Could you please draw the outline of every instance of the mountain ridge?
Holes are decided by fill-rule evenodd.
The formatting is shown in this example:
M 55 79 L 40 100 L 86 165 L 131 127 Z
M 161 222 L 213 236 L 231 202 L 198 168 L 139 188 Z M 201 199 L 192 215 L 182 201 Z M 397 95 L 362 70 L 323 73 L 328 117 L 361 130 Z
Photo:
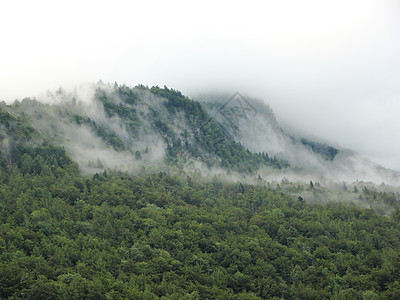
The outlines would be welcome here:
M 232 96 L 226 100 L 220 96 L 203 97 L 200 101 L 191 99 L 177 90 L 155 86 L 150 88 L 140 85 L 133 88 L 123 85 L 100 83 L 80 87 L 69 93 L 60 88 L 54 93 L 49 92 L 37 99 L 26 98 L 10 105 L 2 104 L 0 108 L 11 116 L 26 123 L 38 133 L 37 137 L 64 148 L 83 172 L 92 173 L 114 168 L 134 172 L 159 166 L 166 162 L 172 163 L 184 170 L 216 170 L 221 173 L 237 172 L 241 174 L 259 175 L 264 176 L 275 173 L 294 178 L 305 177 L 339 181 L 343 178 L 349 182 L 360 180 L 365 181 L 384 182 L 396 185 L 400 177 L 398 173 L 379 166 L 350 151 L 308 138 L 295 136 L 286 133 L 279 125 L 271 108 L 262 101 L 241 96 L 236 99 Z M 6 148 L 3 137 L 2 148 Z
M 327 299 L 397 299 L 400 294 L 400 224 L 400 188 L 363 182 L 348 183 L 338 180 L 325 185 L 316 174 L 315 163 L 328 168 L 340 162 L 340 156 L 354 157 L 341 148 L 332 160 L 312 150 L 329 149 L 315 144 L 306 147 L 299 138 L 291 137 L 260 112 L 247 119 L 243 113 L 234 116 L 236 108 L 215 116 L 207 108 L 175 91 L 160 87 L 134 89 L 116 85 L 68 94 L 61 90 L 48 95 L 51 105 L 28 99 L 0 108 L 0 297 L 6 299 Z M 306 152 L 310 159 L 303 164 L 315 173 L 295 166 L 295 160 L 285 164 L 270 154 L 249 151 L 248 145 L 270 146 L 269 151 L 290 148 L 280 156 L 285 158 Z M 251 144 L 253 134 L 257 134 L 260 145 Z M 261 144 L 275 139 L 282 143 L 277 145 Z M 253 125 L 268 129 L 248 131 Z M 300 180 L 290 182 L 290 172 Z M 235 118 L 235 124 L 225 118 L 230 115 Z

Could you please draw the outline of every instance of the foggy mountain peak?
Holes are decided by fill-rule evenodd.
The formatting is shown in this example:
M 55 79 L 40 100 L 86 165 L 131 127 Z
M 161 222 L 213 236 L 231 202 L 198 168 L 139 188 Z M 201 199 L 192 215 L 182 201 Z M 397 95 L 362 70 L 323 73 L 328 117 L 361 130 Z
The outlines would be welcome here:
M 53 93 L 48 92 L 35 99 L 24 99 L 11 105 L 2 104 L 1 109 L 30 126 L 39 133 L 40 139 L 63 147 L 84 173 L 95 173 L 105 169 L 116 169 L 136 173 L 173 167 L 184 172 L 201 172 L 206 175 L 219 174 L 237 174 L 237 176 L 253 176 L 257 174 L 270 179 L 288 178 L 294 180 L 344 181 L 351 182 L 358 181 L 384 182 L 398 186 L 399 178 L 398 173 L 383 168 L 349 150 L 339 148 L 313 139 L 289 135 L 279 125 L 271 108 L 262 101 L 245 97 L 239 94 L 229 95 L 205 94 L 197 100 L 192 100 L 176 90 L 167 88 L 139 86 L 133 88 L 123 85 L 100 83 L 82 86 L 70 92 L 60 89 Z M 2 148 L 7 147 L 5 141 L 8 133 L 2 130 Z

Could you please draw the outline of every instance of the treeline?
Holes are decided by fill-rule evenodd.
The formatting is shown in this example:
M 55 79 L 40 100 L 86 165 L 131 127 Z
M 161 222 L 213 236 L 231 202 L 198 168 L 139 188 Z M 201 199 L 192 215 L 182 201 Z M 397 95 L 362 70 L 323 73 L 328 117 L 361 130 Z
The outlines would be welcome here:
M 395 209 L 391 218 L 379 214 L 371 209 L 362 209 L 350 204 L 334 202 L 324 205 L 306 203 L 302 198 L 292 197 L 277 187 L 227 183 L 215 178 L 207 180 L 192 176 L 179 177 L 161 173 L 145 176 L 133 177 L 125 173 L 109 171 L 87 177 L 80 175 L 76 164 L 70 160 L 63 149 L 45 144 L 39 147 L 15 145 L 18 153 L 13 164 L 0 163 L 0 299 L 254 299 L 279 298 L 293 299 L 400 299 L 400 253 L 399 208 Z M 398 206 L 387 194 L 367 192 L 378 201 L 383 194 L 386 201 Z

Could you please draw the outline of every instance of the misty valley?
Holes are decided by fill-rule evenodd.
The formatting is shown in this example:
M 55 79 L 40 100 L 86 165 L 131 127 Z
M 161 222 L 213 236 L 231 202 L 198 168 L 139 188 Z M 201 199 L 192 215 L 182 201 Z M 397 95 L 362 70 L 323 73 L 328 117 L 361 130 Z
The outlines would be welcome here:
M 383 167 L 350 150 L 319 138 L 292 132 L 280 126 L 272 109 L 261 100 L 241 96 L 204 94 L 193 100 L 174 89 L 139 85 L 135 87 L 100 83 L 81 86 L 71 91 L 59 90 L 8 104 L 0 102 L 0 299 L 400 299 L 400 173 Z

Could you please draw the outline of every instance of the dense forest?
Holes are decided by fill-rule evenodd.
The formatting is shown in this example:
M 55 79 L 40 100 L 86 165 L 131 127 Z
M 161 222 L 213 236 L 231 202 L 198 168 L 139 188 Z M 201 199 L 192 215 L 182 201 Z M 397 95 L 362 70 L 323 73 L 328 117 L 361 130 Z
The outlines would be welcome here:
M 372 209 L 361 209 L 349 203 L 335 202 L 308 204 L 300 197 L 292 197 L 279 186 L 230 183 L 216 178 L 209 180 L 193 176 L 180 177 L 163 173 L 133 177 L 124 172 L 110 171 L 85 177 L 79 174 L 77 165 L 68 158 L 63 149 L 48 145 L 31 148 L 16 145 L 19 154 L 12 168 L 2 159 L 0 171 L 0 298 L 54 299 L 58 298 L 69 299 L 87 298 L 94 299 L 181 299 L 251 299 L 274 298 L 323 299 L 395 299 L 400 297 L 400 251 L 399 211 L 394 202 L 392 217 L 379 214 Z M 375 193 L 374 198 L 383 201 L 387 193 Z
M 157 111 L 152 111 L 167 146 L 166 170 L 138 174 L 107 168 L 93 174 L 85 174 L 63 147 L 51 143 L 50 138 L 31 126 L 32 120 L 20 111 L 24 103 L 16 104 L 10 111 L 20 112 L 13 115 L 0 108 L 0 299 L 400 299 L 400 213 L 397 194 L 377 187 L 339 184 L 337 195 L 332 198 L 328 188 L 317 182 L 302 184 L 283 180 L 279 183 L 267 182 L 260 177 L 257 183 L 248 184 L 221 176 L 204 177 L 198 172 L 170 172 L 185 152 L 199 151 L 192 142 L 197 138 L 202 144 L 199 155 L 205 155 L 204 149 L 215 153 L 223 167 L 251 173 L 261 164 L 273 168 L 281 168 L 285 163 L 270 159 L 266 153 L 252 153 L 239 143 L 229 140 L 198 104 L 176 91 L 154 87 L 151 92 L 167 99 L 163 104 L 172 115 L 183 111 L 194 124 L 201 124 L 203 131 L 193 130 L 186 135 L 196 135 L 194 140 L 185 140 L 185 134 L 179 136 Z M 120 87 L 118 91 L 123 104 L 115 106 L 107 94 L 97 91 L 108 116 L 122 116 L 133 135 L 137 130 L 141 115 L 131 107 L 138 99 L 132 90 Z M 116 151 L 126 151 L 130 144 L 93 119 L 79 117 L 73 111 L 59 112 L 77 124 L 85 124 Z M 328 146 L 304 141 L 311 148 L 332 159 L 338 152 Z M 368 206 L 346 200 L 350 195 Z M 133 152 L 136 160 L 141 161 L 143 152 Z M 305 200 L 304 194 L 313 196 Z

